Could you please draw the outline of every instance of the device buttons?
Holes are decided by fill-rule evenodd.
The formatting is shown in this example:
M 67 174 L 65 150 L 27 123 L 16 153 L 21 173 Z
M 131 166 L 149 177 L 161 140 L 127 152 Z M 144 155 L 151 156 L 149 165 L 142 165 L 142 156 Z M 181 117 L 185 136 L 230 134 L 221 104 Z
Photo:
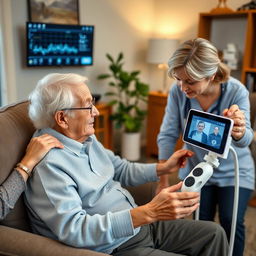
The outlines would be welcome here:
M 185 183 L 186 186 L 189 187 L 193 186 L 195 182 L 195 179 L 192 177 L 187 177 L 184 183 Z
M 184 180 L 183 185 L 182 183 L 181 191 L 188 191 L 195 192 L 199 192 L 201 189 L 210 178 L 211 177 L 213 172 L 213 168 L 212 165 L 206 162 L 202 162 L 195 166 L 195 167 Z
M 203 169 L 199 168 L 197 168 L 193 170 L 193 175 L 197 177 L 201 176 L 203 173 Z

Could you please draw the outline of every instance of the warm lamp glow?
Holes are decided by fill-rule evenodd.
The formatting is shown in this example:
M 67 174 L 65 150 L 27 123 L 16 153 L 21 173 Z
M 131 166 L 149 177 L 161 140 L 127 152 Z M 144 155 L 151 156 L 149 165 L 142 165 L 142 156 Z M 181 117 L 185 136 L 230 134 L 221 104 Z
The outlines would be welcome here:
M 163 87 L 162 91 L 166 93 L 166 84 L 167 72 L 166 72 L 168 67 L 167 64 L 169 58 L 177 48 L 179 41 L 176 39 L 164 39 L 156 38 L 154 39 L 150 39 L 149 42 L 148 52 L 147 59 L 148 63 L 155 64 L 157 64 L 159 69 L 163 69 Z
M 144 1 L 136 1 L 136 6 L 134 5 L 134 1 L 125 1 L 125 5 L 123 1 L 108 1 L 108 3 L 113 9 L 120 17 L 120 22 L 124 21 L 127 24 L 136 30 L 143 33 L 149 33 L 152 31 L 153 21 L 153 5 L 149 4 L 145 4 Z
M 163 22 L 159 22 L 159 26 L 156 29 L 157 33 L 163 37 L 170 37 L 172 35 L 177 35 L 183 30 L 184 24 L 171 24 L 174 22 L 170 21 L 161 21 Z
M 160 64 L 167 63 L 168 59 L 170 56 L 176 49 L 178 45 L 178 40 L 174 39 L 162 39 L 156 38 L 158 39 L 151 39 L 149 40 L 148 53 L 147 59 L 148 63 L 155 64 Z

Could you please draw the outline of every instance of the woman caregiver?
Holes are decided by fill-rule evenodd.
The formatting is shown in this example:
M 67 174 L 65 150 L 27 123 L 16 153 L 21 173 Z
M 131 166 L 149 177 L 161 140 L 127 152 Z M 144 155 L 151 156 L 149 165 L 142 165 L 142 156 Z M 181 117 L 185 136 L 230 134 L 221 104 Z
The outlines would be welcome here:
M 243 256 L 245 237 L 245 233 L 244 218 L 248 201 L 254 188 L 254 165 L 250 151 L 248 147 L 252 140 L 253 136 L 249 118 L 250 114 L 250 107 L 249 103 L 248 92 L 244 85 L 236 79 L 230 76 L 229 68 L 220 60 L 217 49 L 207 40 L 199 38 L 185 42 L 177 49 L 168 61 L 168 75 L 176 80 L 175 84 L 171 89 L 168 96 L 168 100 L 163 120 L 158 137 L 159 161 L 165 161 L 173 153 L 175 145 L 180 135 L 184 130 L 187 114 L 190 109 L 195 109 L 224 116 L 234 120 L 234 126 L 232 132 L 232 145 L 237 153 L 239 161 L 240 176 L 239 201 L 237 223 L 233 255 L 238 256 Z M 207 184 L 202 188 L 200 206 L 200 220 L 209 220 L 213 221 L 218 207 L 218 211 L 220 222 L 226 232 L 228 239 L 230 236 L 232 217 L 234 189 L 234 161 L 230 153 L 227 159 L 220 159 L 220 165 L 214 172 Z M 198 163 L 204 161 L 203 156 L 208 153 L 202 149 L 189 145 L 185 145 L 185 147 L 195 152 L 195 155 L 189 159 L 186 167 L 179 172 L 179 178 L 183 180 Z M 168 186 L 168 177 L 164 177 L 159 181 L 158 192 L 162 188 Z

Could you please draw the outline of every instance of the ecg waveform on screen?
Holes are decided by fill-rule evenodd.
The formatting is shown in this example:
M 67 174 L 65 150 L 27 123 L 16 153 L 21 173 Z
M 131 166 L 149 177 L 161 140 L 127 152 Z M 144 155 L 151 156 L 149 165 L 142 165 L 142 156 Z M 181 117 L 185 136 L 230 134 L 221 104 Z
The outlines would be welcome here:
M 78 49 L 76 47 L 70 46 L 67 44 L 54 44 L 50 43 L 45 49 L 43 46 L 38 45 L 34 45 L 32 50 L 34 54 L 39 54 L 46 55 L 50 53 L 57 54 L 76 54 L 78 53 Z
M 33 23 L 27 22 L 27 66 L 78 66 L 93 65 L 93 44 L 94 26 L 77 25 Z

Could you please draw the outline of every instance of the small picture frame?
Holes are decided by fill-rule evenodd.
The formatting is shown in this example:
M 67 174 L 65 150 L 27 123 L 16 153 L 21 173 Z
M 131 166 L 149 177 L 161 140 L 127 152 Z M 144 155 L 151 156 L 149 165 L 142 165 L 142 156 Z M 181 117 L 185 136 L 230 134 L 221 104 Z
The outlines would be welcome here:
M 79 24 L 79 1 L 77 0 L 51 0 L 53 1 L 45 0 L 28 0 L 28 5 L 29 21 L 34 22 L 50 23 L 57 24 L 68 24 L 72 25 L 72 24 L 76 25 Z

